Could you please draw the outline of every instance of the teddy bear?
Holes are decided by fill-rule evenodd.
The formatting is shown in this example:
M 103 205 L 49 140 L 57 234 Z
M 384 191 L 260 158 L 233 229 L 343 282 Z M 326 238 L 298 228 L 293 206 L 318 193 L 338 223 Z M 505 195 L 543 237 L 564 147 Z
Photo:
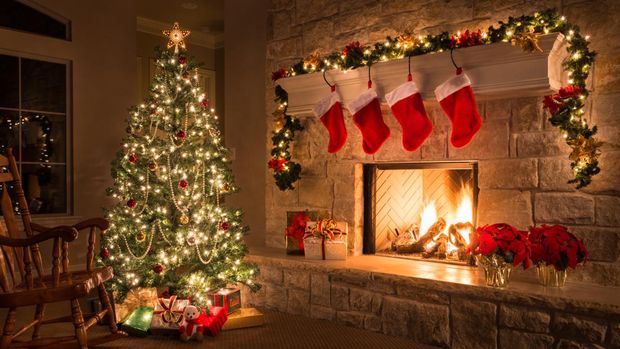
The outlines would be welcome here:
M 201 309 L 197 307 L 192 305 L 187 305 L 183 312 L 183 319 L 180 325 L 179 329 L 180 333 L 180 337 L 182 341 L 187 341 L 191 339 L 195 339 L 198 341 L 202 341 L 204 337 L 203 336 L 204 326 L 203 326 L 205 314 Z

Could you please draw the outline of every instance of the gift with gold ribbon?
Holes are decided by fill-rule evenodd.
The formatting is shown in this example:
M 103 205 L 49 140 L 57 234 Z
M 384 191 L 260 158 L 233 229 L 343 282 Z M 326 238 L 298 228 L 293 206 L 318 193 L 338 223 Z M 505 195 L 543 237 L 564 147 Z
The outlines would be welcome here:
M 179 327 L 183 319 L 183 311 L 186 306 L 190 304 L 190 301 L 186 299 L 178 299 L 176 295 L 173 295 L 168 298 L 158 297 L 151 322 L 151 332 L 155 334 L 166 334 L 178 332 Z
M 306 226 L 306 232 L 304 237 L 305 253 L 305 258 L 310 259 L 335 260 L 342 260 L 346 259 L 347 251 L 347 234 L 348 226 L 346 222 L 338 222 L 331 219 L 321 219 L 314 222 L 308 222 Z
M 119 323 L 125 321 L 125 319 L 137 309 L 141 307 L 154 307 L 158 297 L 158 293 L 156 288 L 135 288 L 130 290 L 122 304 L 114 304 L 116 322 Z

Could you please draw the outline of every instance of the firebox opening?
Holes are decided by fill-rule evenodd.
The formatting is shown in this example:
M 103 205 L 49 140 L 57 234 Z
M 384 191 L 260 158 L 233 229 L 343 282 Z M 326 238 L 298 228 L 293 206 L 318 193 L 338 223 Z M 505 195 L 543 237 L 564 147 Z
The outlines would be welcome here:
M 457 162 L 392 163 L 364 165 L 364 253 L 402 258 L 417 259 L 463 264 L 472 264 L 465 252 L 476 223 L 477 189 L 477 163 L 469 161 Z

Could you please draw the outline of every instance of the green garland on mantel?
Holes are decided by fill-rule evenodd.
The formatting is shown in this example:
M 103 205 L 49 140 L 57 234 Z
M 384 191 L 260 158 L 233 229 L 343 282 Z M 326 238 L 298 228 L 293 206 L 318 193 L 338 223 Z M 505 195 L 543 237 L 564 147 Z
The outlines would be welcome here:
M 581 35 L 578 26 L 568 23 L 565 17 L 551 9 L 519 17 L 509 17 L 507 22 L 499 21 L 497 27 L 491 25 L 487 31 L 464 31 L 451 36 L 447 31 L 437 35 L 414 36 L 409 32 L 372 45 L 363 45 L 356 41 L 348 45 L 341 51 L 335 51 L 322 57 L 316 52 L 287 69 L 281 68 L 271 74 L 274 82 L 281 78 L 333 69 L 348 70 L 370 65 L 379 62 L 473 46 L 505 42 L 510 42 L 529 52 L 540 50 L 538 46 L 538 38 L 540 34 L 559 33 L 564 35 L 568 43 L 567 48 L 569 56 L 562 65 L 569 77 L 569 85 L 560 89 L 559 93 L 544 98 L 544 109 L 550 113 L 549 121 L 552 125 L 559 128 L 571 149 L 570 159 L 574 178 L 568 183 L 574 183 L 578 189 L 590 184 L 593 176 L 600 172 L 598 161 L 601 143 L 594 137 L 598 127 L 588 125 L 584 116 L 584 104 L 589 92 L 586 88 L 586 81 L 596 53 L 588 48 L 590 37 Z M 275 88 L 276 100 L 280 104 L 274 113 L 275 125 L 272 138 L 273 145 L 269 167 L 274 170 L 274 177 L 279 190 L 295 189 L 293 185 L 300 177 L 301 165 L 291 160 L 290 146 L 296 131 L 302 131 L 303 127 L 298 119 L 287 113 L 288 93 L 278 84 Z

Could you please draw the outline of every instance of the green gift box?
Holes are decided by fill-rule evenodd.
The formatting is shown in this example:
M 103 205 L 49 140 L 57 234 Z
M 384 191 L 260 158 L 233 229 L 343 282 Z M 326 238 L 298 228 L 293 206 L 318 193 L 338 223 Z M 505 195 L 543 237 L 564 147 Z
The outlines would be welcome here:
M 147 335 L 149 330 L 154 309 L 153 307 L 139 307 L 130 314 L 127 318 L 121 325 L 121 329 L 127 333 L 133 336 L 143 337 Z
M 212 305 L 225 308 L 229 314 L 241 308 L 241 294 L 239 288 L 222 288 L 216 292 L 209 294 L 209 299 Z

